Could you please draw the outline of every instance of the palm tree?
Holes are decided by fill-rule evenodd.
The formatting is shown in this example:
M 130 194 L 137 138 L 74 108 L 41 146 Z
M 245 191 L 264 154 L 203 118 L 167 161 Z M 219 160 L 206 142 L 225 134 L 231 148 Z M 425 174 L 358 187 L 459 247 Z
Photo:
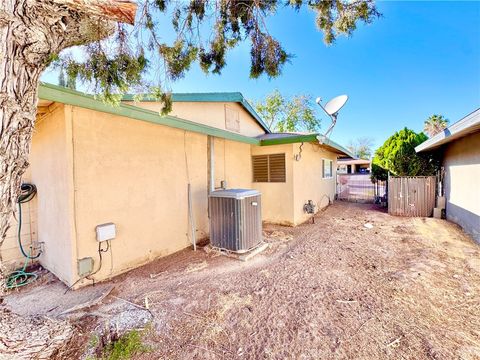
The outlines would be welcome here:
M 442 115 L 431 115 L 424 123 L 424 131 L 431 137 L 435 136 L 438 133 L 442 131 L 448 126 L 448 122 L 450 122 Z

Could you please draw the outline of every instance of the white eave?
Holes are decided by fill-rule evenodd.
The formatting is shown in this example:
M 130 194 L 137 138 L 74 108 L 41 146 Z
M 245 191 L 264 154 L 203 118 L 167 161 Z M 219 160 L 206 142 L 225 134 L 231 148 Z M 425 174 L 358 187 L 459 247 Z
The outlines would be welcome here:
M 455 123 L 421 144 L 416 147 L 415 149 L 417 153 L 419 152 L 432 150 L 452 141 L 468 135 L 478 131 L 480 131 L 480 108 L 474 111 Z
M 366 159 L 349 159 L 342 158 L 338 159 L 338 164 L 345 165 L 370 165 L 371 161 Z

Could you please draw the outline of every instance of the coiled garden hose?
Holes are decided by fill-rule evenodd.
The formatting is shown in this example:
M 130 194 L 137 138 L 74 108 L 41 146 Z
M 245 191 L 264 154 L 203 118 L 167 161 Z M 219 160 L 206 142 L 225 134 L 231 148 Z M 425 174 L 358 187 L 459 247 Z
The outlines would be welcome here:
M 21 191 L 17 201 L 19 210 L 18 227 L 17 235 L 18 239 L 19 248 L 22 254 L 25 258 L 25 262 L 22 268 L 11 273 L 8 277 L 6 283 L 6 289 L 12 289 L 20 287 L 27 285 L 31 283 L 37 279 L 37 275 L 34 273 L 26 271 L 27 266 L 29 261 L 37 258 L 42 254 L 41 249 L 37 254 L 33 256 L 25 251 L 22 244 L 21 240 L 22 218 L 22 213 L 21 204 L 31 201 L 35 197 L 37 190 L 35 185 L 26 183 L 21 185 Z
M 32 255 L 26 253 L 23 247 L 21 240 L 22 218 L 22 213 L 21 204 L 26 203 L 32 200 L 35 196 L 37 192 L 36 186 L 32 184 L 25 183 L 21 185 L 21 191 L 17 201 L 18 205 L 19 214 L 18 225 L 18 242 L 20 250 L 22 253 L 22 255 L 28 259 L 35 259 L 40 256 L 42 252 L 40 251 L 34 256 L 30 256 Z
M 31 272 L 27 272 L 26 269 L 28 264 L 29 258 L 26 258 L 23 268 L 15 271 L 10 274 L 7 279 L 6 284 L 6 289 L 12 289 L 21 287 L 27 285 L 31 283 L 37 279 L 37 274 Z

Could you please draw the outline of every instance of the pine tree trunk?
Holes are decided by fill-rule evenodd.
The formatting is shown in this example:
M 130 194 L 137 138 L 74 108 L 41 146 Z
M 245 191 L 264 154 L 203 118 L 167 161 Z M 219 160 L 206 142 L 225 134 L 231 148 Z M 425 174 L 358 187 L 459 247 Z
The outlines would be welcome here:
M 41 56 L 39 51 L 35 53 L 28 48 L 31 44 L 26 37 L 24 21 L 12 20 L 12 15 L 17 11 L 21 11 L 20 1 L 2 1 L 0 11 L 11 13 L 0 20 L 0 144 L 0 249 L 4 241 L 14 210 L 20 187 L 22 176 L 28 167 L 28 159 L 33 128 L 36 115 L 37 95 L 37 90 L 40 74 L 45 69 L 46 63 L 45 58 Z M 2 259 L 0 251 L 0 272 Z M 2 277 L 0 273 L 0 281 Z
M 132 2 L 121 0 L 0 0 L 0 179 L 0 281 L 3 286 L 1 248 L 6 236 L 19 193 L 22 176 L 28 167 L 29 150 L 36 116 L 37 94 L 40 76 L 54 56 L 64 49 L 73 46 L 99 40 L 111 34 L 113 28 L 111 20 L 132 23 L 135 16 L 136 6 Z M 0 293 L 4 287 L 0 285 Z
M 8 83 L 11 87 L 15 87 L 16 92 L 12 93 L 7 86 L 3 86 L 4 82 L 0 88 L 0 119 L 2 126 L 0 130 L 0 211 L 1 216 L 0 229 L 0 247 L 2 245 L 9 227 L 9 222 L 14 211 L 22 176 L 28 167 L 28 158 L 36 111 L 37 88 L 39 77 L 37 72 L 25 72 L 22 77 L 17 73 L 13 75 Z M 4 75 L 3 73 L 0 77 L 0 84 Z M 3 65 L 0 61 L 0 65 L 3 70 Z

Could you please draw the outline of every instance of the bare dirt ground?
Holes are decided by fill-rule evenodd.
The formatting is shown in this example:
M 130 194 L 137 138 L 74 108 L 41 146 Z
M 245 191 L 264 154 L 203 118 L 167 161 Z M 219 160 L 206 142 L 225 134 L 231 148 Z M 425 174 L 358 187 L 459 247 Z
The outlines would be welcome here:
M 68 319 L 76 325 L 78 335 L 70 347 L 69 358 L 79 358 L 85 353 L 91 333 L 98 330 L 100 324 L 151 324 L 152 328 L 144 340 L 152 346 L 152 352 L 139 355 L 139 359 L 472 359 L 480 359 L 480 248 L 456 226 L 443 220 L 392 217 L 370 205 L 337 202 L 316 216 L 315 223 L 289 228 L 269 225 L 265 227 L 266 241 L 270 243 L 269 249 L 245 263 L 210 252 L 186 250 L 120 276 L 102 286 L 114 285 L 114 289 L 100 304 L 83 311 L 73 312 Z M 63 285 L 54 281 L 36 285 L 5 298 L 5 306 L 11 311 L 27 315 L 42 314 L 64 318 L 62 307 L 52 310 L 54 304 L 62 304 Z M 50 296 L 34 309 L 31 298 L 38 298 L 48 291 Z M 74 292 L 77 298 L 89 291 L 103 289 L 96 286 Z M 372 228 L 365 227 L 366 222 L 372 224 Z

